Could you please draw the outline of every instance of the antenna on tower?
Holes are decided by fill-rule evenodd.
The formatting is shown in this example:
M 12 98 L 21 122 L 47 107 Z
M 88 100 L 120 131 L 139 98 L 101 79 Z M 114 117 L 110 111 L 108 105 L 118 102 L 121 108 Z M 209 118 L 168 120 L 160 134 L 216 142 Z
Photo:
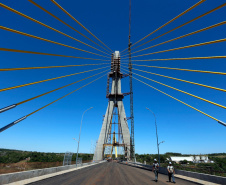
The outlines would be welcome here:
M 130 120 L 131 124 L 130 145 L 130 157 L 132 161 L 135 161 L 135 150 L 134 133 L 134 122 L 133 105 L 133 94 L 132 77 L 132 69 L 131 52 L 131 45 L 132 47 L 131 38 L 131 0 L 129 2 L 129 42 L 128 46 L 129 60 L 129 67 L 128 65 L 129 70 L 130 86 Z

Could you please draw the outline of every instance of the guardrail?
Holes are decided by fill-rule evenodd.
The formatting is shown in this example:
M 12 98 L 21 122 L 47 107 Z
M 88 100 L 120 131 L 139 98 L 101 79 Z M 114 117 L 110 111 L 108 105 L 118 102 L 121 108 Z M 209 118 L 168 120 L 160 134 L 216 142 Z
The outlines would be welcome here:
M 213 175 L 219 176 L 226 177 L 226 172 L 224 171 L 216 171 L 211 168 L 213 167 L 201 168 L 196 168 L 198 167 L 194 168 L 181 166 L 176 168 L 182 170 L 187 171 L 201 173 Z
M 76 168 L 76 165 L 69 165 L 65 166 L 62 166 L 50 168 L 47 168 L 35 170 L 26 171 L 13 173 L 4 174 L 0 175 L 0 185 L 5 184 L 12 183 L 14 182 L 23 180 L 31 178 L 40 176 L 54 173 L 62 171 L 67 170 L 74 168 Z M 78 167 L 87 166 L 93 164 L 103 162 L 101 161 L 94 161 L 96 162 L 93 162 L 78 164 L 77 168 Z
M 226 177 L 224 177 L 212 175 L 200 173 L 187 171 L 176 169 L 175 168 L 175 173 L 181 175 L 193 178 L 202 180 L 219 184 L 226 184 Z M 141 163 L 127 162 L 122 162 L 125 164 L 133 166 L 142 168 L 147 169 L 151 171 L 152 169 L 152 165 L 146 165 Z M 159 173 L 164 174 L 168 174 L 167 169 L 164 167 L 160 167 L 159 169 Z

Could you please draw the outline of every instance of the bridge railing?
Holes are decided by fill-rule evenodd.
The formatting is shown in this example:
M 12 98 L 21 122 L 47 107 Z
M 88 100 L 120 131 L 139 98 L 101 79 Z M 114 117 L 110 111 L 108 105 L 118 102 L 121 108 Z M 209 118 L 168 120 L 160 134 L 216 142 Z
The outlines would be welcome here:
M 189 177 L 196 179 L 205 180 L 203 181 L 211 182 L 219 184 L 226 184 L 226 177 L 224 177 L 213 175 L 201 173 L 199 172 L 187 171 L 179 169 L 175 169 L 176 174 L 184 176 Z M 152 165 L 146 165 L 141 163 L 127 162 L 123 162 L 121 163 L 136 167 L 141 168 L 147 169 L 151 171 L 152 169 Z M 167 175 L 168 173 L 166 167 L 160 167 L 159 172 L 159 173 Z
M 226 177 L 226 172 L 224 171 L 220 171 L 212 170 L 214 169 L 210 166 L 211 167 L 199 168 L 196 167 L 194 168 L 182 166 L 178 166 L 180 167 L 177 167 L 177 169 L 184 170 L 184 171 L 188 171 L 200 173 L 209 174 L 219 176 Z
M 0 184 L 6 184 L 15 182 L 23 180 L 32 178 L 41 176 L 55 173 L 63 171 L 66 171 L 72 169 L 76 169 L 76 165 L 68 165 L 64 166 L 61 166 L 49 168 L 39 169 L 27 171 L 13 173 L 9 173 L 0 175 Z M 92 164 L 97 164 L 106 161 L 96 161 L 94 162 L 84 163 L 77 165 L 78 169 L 80 167 L 94 165 Z

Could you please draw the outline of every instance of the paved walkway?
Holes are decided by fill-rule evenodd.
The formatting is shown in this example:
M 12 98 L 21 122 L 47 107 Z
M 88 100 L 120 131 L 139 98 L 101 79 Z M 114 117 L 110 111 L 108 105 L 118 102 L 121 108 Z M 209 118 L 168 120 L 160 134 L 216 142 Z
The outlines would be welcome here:
M 175 177 L 186 180 L 193 182 L 196 182 L 197 184 L 208 185 L 220 185 L 212 182 L 209 182 L 202 180 L 189 177 L 177 174 L 175 174 Z

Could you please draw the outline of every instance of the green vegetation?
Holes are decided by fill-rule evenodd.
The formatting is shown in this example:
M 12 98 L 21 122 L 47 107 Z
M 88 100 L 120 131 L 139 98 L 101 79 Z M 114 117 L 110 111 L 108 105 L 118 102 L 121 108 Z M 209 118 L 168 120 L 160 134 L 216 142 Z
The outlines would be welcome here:
M 180 164 L 173 164 L 175 168 L 175 169 L 179 169 L 188 171 L 192 171 L 200 173 L 204 173 L 211 174 L 215 175 L 226 176 L 226 153 L 214 153 L 212 154 L 207 154 L 209 159 L 210 160 L 215 162 L 213 163 L 197 163 L 189 162 L 185 160 L 180 162 Z M 143 163 L 145 160 L 147 165 L 148 164 L 152 165 L 155 158 L 156 159 L 158 160 L 158 155 L 156 154 L 136 154 L 136 158 L 137 162 L 139 162 Z M 168 152 L 169 153 L 161 154 L 160 153 L 160 158 L 161 166 L 164 167 L 168 166 L 167 157 L 169 160 L 170 156 L 194 156 L 193 154 L 189 155 L 185 154 Z
M 14 150 L 4 149 L 0 149 L 0 163 L 17 163 L 21 161 L 25 160 L 28 158 L 30 158 L 29 162 L 63 162 L 64 157 L 64 153 L 52 153 L 36 152 L 26 151 Z M 93 154 L 79 154 L 78 157 L 81 157 L 83 161 L 93 160 Z M 76 154 L 73 154 L 72 159 L 72 161 L 76 161 Z
M 224 157 L 219 157 L 221 158 L 217 157 L 209 157 L 211 161 L 212 159 L 215 163 L 210 165 L 212 166 L 212 168 L 217 171 L 222 171 L 226 172 L 226 154 L 224 154 Z M 200 165 L 204 165 L 205 167 L 205 164 L 198 164 Z
M 158 160 L 158 155 L 156 154 L 135 154 L 137 162 L 139 162 L 143 163 L 145 160 L 147 164 L 152 164 L 155 158 L 156 159 Z M 160 162 L 162 163 L 164 163 L 168 160 L 166 159 L 171 157 L 169 156 L 183 156 L 181 155 L 183 154 L 179 153 L 168 152 L 164 154 L 160 154 Z

